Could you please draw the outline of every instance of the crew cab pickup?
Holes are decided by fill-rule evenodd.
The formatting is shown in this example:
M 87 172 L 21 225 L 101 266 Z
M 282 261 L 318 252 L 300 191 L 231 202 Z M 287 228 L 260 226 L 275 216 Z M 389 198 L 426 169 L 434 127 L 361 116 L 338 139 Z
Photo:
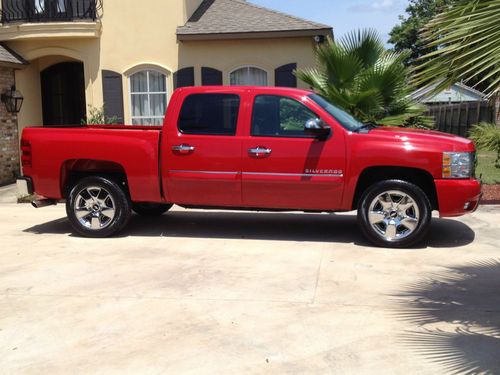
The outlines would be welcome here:
M 67 215 L 74 230 L 81 235 L 92 237 L 111 236 L 125 227 L 133 211 L 142 215 L 161 215 L 174 204 L 187 208 L 322 212 L 358 210 L 359 225 L 364 235 L 376 245 L 388 247 L 409 247 L 422 240 L 428 231 L 433 210 L 438 210 L 441 217 L 459 216 L 477 209 L 481 191 L 481 183 L 474 178 L 475 146 L 470 140 L 440 132 L 379 126 L 362 123 L 314 92 L 296 89 L 263 87 L 220 87 L 180 88 L 173 93 L 162 126 L 93 126 L 58 128 L 33 127 L 24 129 L 21 140 L 23 177 L 17 182 L 26 193 L 36 193 L 35 207 L 41 207 L 65 199 Z

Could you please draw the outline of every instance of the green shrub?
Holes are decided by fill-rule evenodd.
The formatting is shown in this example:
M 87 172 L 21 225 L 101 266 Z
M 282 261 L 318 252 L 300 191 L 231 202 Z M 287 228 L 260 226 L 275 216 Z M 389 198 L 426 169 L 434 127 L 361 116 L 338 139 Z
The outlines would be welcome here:
M 480 149 L 485 150 L 492 151 L 497 153 L 495 164 L 496 168 L 500 168 L 500 127 L 494 124 L 488 123 L 479 123 L 472 128 L 469 133 L 469 138 L 475 142 L 476 146 Z
M 108 117 L 105 114 L 104 105 L 101 107 L 94 107 L 89 105 L 89 114 L 86 118 L 81 120 L 82 125 L 90 125 L 95 124 L 93 125 L 106 124 L 116 124 L 120 123 L 120 119 L 116 116 Z

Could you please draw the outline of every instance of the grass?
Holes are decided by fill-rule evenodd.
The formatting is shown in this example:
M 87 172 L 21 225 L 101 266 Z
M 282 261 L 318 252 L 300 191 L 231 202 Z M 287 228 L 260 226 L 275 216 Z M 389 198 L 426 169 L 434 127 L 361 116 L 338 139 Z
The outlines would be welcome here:
M 477 154 L 478 160 L 478 164 L 476 170 L 476 176 L 478 177 L 482 174 L 481 180 L 485 184 L 500 184 L 500 168 L 495 168 L 496 153 L 491 151 L 487 151 L 479 150 Z

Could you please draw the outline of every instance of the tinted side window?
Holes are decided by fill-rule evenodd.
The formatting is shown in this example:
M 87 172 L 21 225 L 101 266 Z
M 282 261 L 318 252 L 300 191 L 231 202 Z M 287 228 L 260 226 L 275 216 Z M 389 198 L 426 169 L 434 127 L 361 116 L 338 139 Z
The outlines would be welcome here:
M 178 127 L 179 131 L 185 134 L 218 135 L 235 135 L 239 111 L 240 99 L 238 95 L 230 94 L 194 94 L 185 98 L 184 102 L 181 109 L 178 121 Z
M 301 103 L 291 98 L 269 95 L 256 96 L 254 103 L 252 121 L 252 136 L 271 136 L 294 137 L 311 137 L 304 133 L 304 127 L 307 121 L 318 117 L 314 112 Z

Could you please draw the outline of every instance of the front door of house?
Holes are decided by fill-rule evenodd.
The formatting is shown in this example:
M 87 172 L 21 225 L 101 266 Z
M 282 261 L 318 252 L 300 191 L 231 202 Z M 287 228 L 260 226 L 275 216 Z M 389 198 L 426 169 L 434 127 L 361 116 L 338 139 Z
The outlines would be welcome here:
M 83 63 L 79 62 L 67 62 L 56 64 L 42 71 L 41 76 L 42 103 L 43 113 L 43 122 L 44 126 L 77 125 L 81 124 L 86 115 L 85 86 L 84 79 L 84 70 Z

